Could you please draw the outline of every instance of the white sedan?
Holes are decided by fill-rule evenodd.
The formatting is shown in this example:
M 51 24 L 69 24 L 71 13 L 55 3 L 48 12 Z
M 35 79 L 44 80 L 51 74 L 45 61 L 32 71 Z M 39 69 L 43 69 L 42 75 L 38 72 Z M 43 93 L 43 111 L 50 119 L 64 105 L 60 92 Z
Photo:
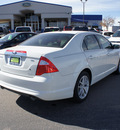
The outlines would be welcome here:
M 64 31 L 62 32 L 56 32 L 44 33 L 36 36 L 30 39 L 15 47 L 7 48 L 9 49 L 4 49 L 0 51 L 0 84 L 1 88 L 5 88 L 12 91 L 38 98 L 46 101 L 64 99 L 73 97 L 76 101 L 80 102 L 87 98 L 90 86 L 115 71 L 118 73 L 120 72 L 119 53 L 119 49 L 115 49 L 113 45 L 104 37 L 100 34 L 93 32 L 88 32 Z
M 120 45 L 120 29 L 118 30 L 110 37 L 108 39 L 111 43 L 116 45 Z

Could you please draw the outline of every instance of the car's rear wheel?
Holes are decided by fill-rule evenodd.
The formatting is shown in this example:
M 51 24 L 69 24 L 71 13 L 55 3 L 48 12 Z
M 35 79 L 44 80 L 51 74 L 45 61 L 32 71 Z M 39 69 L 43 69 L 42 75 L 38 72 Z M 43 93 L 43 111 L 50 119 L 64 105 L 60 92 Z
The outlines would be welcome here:
M 74 97 L 75 101 L 80 102 L 81 102 L 86 99 L 86 98 L 88 95 L 89 90 L 90 86 L 90 78 L 89 73 L 84 71 L 85 72 L 82 72 L 79 76 L 75 86 L 74 93 Z

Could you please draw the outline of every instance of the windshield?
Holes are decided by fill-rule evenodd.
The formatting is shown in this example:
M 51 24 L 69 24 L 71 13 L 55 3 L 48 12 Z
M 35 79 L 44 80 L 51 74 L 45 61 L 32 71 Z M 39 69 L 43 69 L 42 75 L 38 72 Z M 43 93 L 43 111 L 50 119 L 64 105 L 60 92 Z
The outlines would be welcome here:
M 63 48 L 74 35 L 75 34 L 70 34 L 56 33 L 44 33 L 39 35 L 38 35 L 30 39 L 29 39 L 21 44 L 19 45 L 26 46 L 37 46 L 48 47 L 52 47 Z
M 4 42 L 12 40 L 15 36 L 16 37 L 17 34 L 15 33 L 16 34 L 12 33 L 10 34 L 3 36 L 5 37 L 0 38 L 0 42 Z
M 47 28 L 43 31 L 45 32 L 58 31 L 59 31 L 59 28 Z
M 16 32 L 31 32 L 30 28 L 28 27 L 20 27 L 16 29 Z
M 120 31 L 116 31 L 113 35 L 113 37 L 120 37 Z

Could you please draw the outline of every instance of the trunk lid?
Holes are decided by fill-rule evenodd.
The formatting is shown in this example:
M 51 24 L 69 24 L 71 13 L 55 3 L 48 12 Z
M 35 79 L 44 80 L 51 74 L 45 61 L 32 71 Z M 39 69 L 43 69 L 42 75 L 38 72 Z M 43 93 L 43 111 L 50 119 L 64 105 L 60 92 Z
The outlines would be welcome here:
M 54 52 L 60 50 L 59 48 L 54 48 L 42 47 L 26 46 L 17 46 L 15 47 L 9 48 L 2 50 L 1 49 L 0 56 L 0 64 L 1 62 L 0 67 L 1 71 L 8 73 L 9 73 L 13 74 L 27 77 L 31 77 L 35 76 L 37 67 L 41 56 L 45 56 L 43 55 Z

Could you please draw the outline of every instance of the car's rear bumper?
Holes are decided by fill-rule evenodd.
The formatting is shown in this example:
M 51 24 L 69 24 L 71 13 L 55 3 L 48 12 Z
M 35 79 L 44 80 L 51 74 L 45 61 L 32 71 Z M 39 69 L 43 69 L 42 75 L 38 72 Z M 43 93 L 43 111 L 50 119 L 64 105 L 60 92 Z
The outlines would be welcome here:
M 16 92 L 25 94 L 33 96 L 39 98 L 43 100 L 56 100 L 60 99 L 69 98 L 73 96 L 74 84 L 75 84 L 72 80 L 72 75 L 62 76 L 59 75 L 59 72 L 57 73 L 46 74 L 42 76 L 35 76 L 32 78 L 31 78 L 20 76 L 15 75 L 7 73 L 0 71 L 0 86 L 9 90 L 15 91 Z

